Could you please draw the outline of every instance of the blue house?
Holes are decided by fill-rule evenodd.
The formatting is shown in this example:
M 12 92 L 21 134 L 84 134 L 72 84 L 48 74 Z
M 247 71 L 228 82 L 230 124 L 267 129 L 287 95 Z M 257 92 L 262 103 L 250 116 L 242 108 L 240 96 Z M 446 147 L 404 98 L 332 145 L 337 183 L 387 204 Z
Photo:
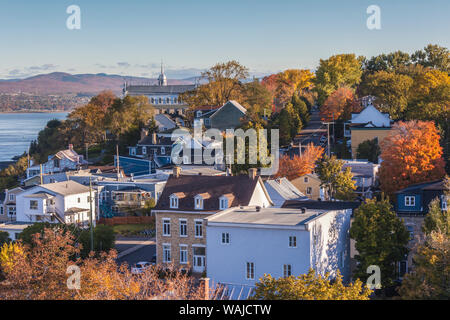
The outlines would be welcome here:
M 427 214 L 429 205 L 434 198 L 438 197 L 441 201 L 441 207 L 446 209 L 446 200 L 444 197 L 444 180 L 439 180 L 423 183 L 411 185 L 406 188 L 396 192 L 396 212 L 400 215 L 416 215 L 423 216 Z
M 423 237 L 422 227 L 424 219 L 428 211 L 430 203 L 436 198 L 440 199 L 441 209 L 443 210 L 447 210 L 447 199 L 444 194 L 445 187 L 444 180 L 437 180 L 433 181 L 412 185 L 395 193 L 396 199 L 395 209 L 397 214 L 403 221 L 410 234 L 410 239 L 409 248 L 412 249 L 417 242 Z M 404 274 L 411 271 L 413 264 L 412 253 L 411 251 L 408 256 L 398 264 L 398 275 L 400 280 Z

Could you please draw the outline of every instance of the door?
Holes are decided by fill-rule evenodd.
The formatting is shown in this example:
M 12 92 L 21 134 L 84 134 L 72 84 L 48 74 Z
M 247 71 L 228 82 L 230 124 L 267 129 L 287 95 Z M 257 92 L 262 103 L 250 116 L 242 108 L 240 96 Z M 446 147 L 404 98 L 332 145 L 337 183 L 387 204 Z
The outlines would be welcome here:
M 194 247 L 193 250 L 193 271 L 196 272 L 201 273 L 205 271 L 205 266 L 206 262 L 205 255 L 205 248 L 203 247 Z

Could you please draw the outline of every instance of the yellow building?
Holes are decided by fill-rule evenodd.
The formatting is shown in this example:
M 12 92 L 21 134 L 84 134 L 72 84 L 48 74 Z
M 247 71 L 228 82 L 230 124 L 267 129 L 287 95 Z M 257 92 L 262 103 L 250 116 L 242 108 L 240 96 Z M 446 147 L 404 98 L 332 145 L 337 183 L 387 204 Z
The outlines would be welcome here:
M 389 114 L 380 112 L 374 105 L 370 104 L 358 113 L 352 113 L 351 120 L 350 120 L 344 124 L 344 136 L 351 139 L 351 150 L 353 159 L 357 158 L 357 149 L 360 144 L 365 141 L 377 138 L 379 143 L 388 136 L 391 129 L 392 121 Z
M 295 187 L 312 200 L 318 200 L 319 198 L 323 200 L 324 195 L 323 188 L 320 186 L 321 182 L 319 178 L 316 174 L 307 174 L 290 181 Z

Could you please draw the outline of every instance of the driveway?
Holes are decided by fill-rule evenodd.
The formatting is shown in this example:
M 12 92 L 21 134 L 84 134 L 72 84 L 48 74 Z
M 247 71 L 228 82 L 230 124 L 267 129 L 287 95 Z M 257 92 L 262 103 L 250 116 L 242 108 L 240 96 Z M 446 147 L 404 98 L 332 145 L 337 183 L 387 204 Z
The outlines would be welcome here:
M 117 238 L 115 247 L 118 252 L 117 263 L 121 264 L 125 262 L 130 266 L 131 266 L 138 262 L 143 261 L 150 261 L 154 254 L 156 254 L 156 246 L 155 239 L 143 238 Z

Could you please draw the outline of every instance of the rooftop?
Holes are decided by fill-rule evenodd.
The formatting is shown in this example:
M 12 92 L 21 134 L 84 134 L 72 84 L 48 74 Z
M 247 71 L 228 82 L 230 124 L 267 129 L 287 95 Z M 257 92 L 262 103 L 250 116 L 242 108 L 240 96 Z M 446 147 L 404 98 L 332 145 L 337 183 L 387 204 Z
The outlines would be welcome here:
M 66 196 L 74 194 L 86 193 L 89 192 L 89 187 L 83 185 L 74 181 L 70 180 L 66 181 L 48 184 L 41 185 L 38 187 L 42 187 L 50 191 Z
M 246 207 L 244 208 L 237 208 L 228 210 L 211 216 L 207 218 L 208 223 L 225 223 L 240 224 L 261 225 L 284 226 L 304 226 L 314 219 L 328 212 L 328 210 L 308 210 L 304 213 L 298 209 L 268 208 L 260 208 L 259 211 L 254 207 Z
M 315 210 L 337 210 L 350 209 L 354 209 L 358 208 L 360 204 L 359 202 L 343 201 L 318 201 L 312 200 L 302 201 L 292 200 L 288 200 L 283 204 L 282 208 L 303 208 Z

